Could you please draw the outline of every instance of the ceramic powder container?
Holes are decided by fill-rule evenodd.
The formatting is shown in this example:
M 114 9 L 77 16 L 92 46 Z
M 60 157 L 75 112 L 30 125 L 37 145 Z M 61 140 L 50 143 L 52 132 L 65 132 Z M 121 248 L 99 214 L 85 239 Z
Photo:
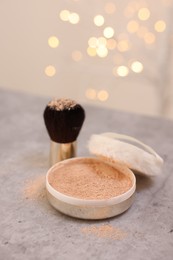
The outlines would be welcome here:
M 116 138 L 110 132 L 105 134 L 91 136 L 89 143 L 89 151 L 98 156 L 94 158 L 81 157 L 65 160 L 56 164 L 52 167 L 49 170 L 46 177 L 46 185 L 48 200 L 52 206 L 61 212 L 74 217 L 84 219 L 103 219 L 115 216 L 124 212 L 131 206 L 134 200 L 136 185 L 136 179 L 134 173 L 129 169 L 135 167 L 129 167 L 131 163 L 138 166 L 143 165 L 135 160 L 138 158 L 134 158 L 139 153 L 132 152 L 131 159 L 127 156 L 130 143 L 120 141 L 119 148 L 114 147 L 114 141 L 117 142 Z M 149 157 L 155 156 L 154 151 L 147 152 L 148 147 L 145 146 L 145 151 L 142 149 L 132 145 L 134 149 L 141 149 L 144 153 L 149 154 Z M 138 167 L 135 170 L 142 172 L 142 168 Z M 158 172 L 159 167 L 156 167 L 155 173 Z M 141 163 L 143 160 L 143 156 L 140 157 Z M 119 157 L 115 156 L 118 152 Z M 145 169 L 145 175 L 148 169 Z M 154 161 L 151 165 L 153 166 Z

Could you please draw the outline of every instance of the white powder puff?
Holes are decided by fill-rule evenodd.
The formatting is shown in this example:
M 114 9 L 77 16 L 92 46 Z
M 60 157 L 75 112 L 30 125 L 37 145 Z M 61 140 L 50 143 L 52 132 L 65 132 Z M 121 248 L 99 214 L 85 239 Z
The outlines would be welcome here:
M 119 162 L 124 164 L 131 169 L 148 176 L 154 176 L 160 174 L 162 167 L 163 163 L 163 159 L 150 147 L 131 137 L 114 133 L 103 133 L 105 134 L 92 135 L 88 143 L 88 147 L 91 154 L 97 155 L 99 157 L 104 157 L 106 161 L 113 162 Z M 137 143 L 133 145 L 127 142 Z M 125 140 L 126 142 L 118 140 L 117 139 Z M 141 148 L 137 147 L 136 145 L 140 146 Z

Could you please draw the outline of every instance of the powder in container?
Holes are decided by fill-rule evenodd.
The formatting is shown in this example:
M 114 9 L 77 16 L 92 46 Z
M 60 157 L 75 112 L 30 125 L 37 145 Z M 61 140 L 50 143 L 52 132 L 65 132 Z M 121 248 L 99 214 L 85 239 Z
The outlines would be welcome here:
M 123 167 L 121 168 L 120 166 L 117 168 L 113 166 L 98 159 L 88 158 L 79 158 L 78 161 L 69 160 L 60 162 L 55 169 L 50 172 L 48 179 L 49 183 L 54 189 L 63 194 L 69 196 L 81 199 L 90 200 L 98 200 L 107 199 L 121 195 L 129 190 L 133 186 L 132 180 L 129 176 L 125 171 Z

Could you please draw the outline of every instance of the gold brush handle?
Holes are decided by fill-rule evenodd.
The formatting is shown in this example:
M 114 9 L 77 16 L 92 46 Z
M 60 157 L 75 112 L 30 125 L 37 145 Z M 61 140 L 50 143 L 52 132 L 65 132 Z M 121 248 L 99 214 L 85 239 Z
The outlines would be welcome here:
M 51 141 L 50 146 L 50 166 L 52 166 L 56 163 L 63 160 L 71 158 L 76 156 L 76 142 L 69 143 L 65 144 L 61 144 Z

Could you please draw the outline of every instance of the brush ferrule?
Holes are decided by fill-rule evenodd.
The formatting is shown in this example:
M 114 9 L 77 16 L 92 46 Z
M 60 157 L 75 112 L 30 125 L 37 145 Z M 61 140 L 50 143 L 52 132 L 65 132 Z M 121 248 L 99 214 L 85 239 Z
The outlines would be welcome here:
M 50 166 L 52 166 L 56 163 L 63 160 L 71 158 L 76 156 L 76 142 L 62 144 L 51 141 L 50 146 Z

